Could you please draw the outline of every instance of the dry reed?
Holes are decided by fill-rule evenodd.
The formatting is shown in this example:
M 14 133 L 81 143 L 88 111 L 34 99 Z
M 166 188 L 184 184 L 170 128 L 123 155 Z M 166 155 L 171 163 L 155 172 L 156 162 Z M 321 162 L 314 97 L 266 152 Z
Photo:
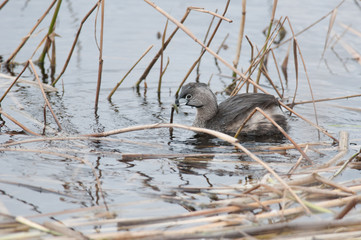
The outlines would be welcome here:
M 176 124 L 156 124 L 136 126 L 99 133 L 68 137 L 41 137 L 0 144 L 0 151 L 26 152 L 44 155 L 51 155 L 82 162 L 91 169 L 105 206 L 88 207 L 25 217 L 5 216 L 11 221 L 11 225 L 0 224 L 2 229 L 7 230 L 15 227 L 23 230 L 17 235 L 5 235 L 5 237 L 32 238 L 65 236 L 77 239 L 127 239 L 131 238 L 144 239 L 226 238 L 262 238 L 289 237 L 293 236 L 335 238 L 357 237 L 361 235 L 360 214 L 353 208 L 360 203 L 361 179 L 355 179 L 351 182 L 337 182 L 333 179 L 347 167 L 358 164 L 353 162 L 361 153 L 361 149 L 350 157 L 339 167 L 337 162 L 349 153 L 347 133 L 341 133 L 338 140 L 325 130 L 296 113 L 287 105 L 280 102 L 283 107 L 318 129 L 339 144 L 338 153 L 323 164 L 304 167 L 300 165 L 304 159 L 312 162 L 306 153 L 312 150 L 312 145 L 325 145 L 333 151 L 332 143 L 306 143 L 298 144 L 280 127 L 260 109 L 254 109 L 270 120 L 292 144 L 259 148 L 252 152 L 232 137 L 215 131 Z M 191 198 L 187 199 L 177 195 L 162 195 L 154 201 L 165 201 L 178 203 L 182 206 L 189 205 L 193 211 L 180 214 L 167 213 L 161 217 L 147 216 L 146 209 L 143 216 L 136 218 L 124 218 L 109 215 L 108 208 L 99 177 L 92 164 L 78 155 L 88 155 L 92 154 L 106 155 L 119 157 L 123 161 L 132 161 L 136 159 L 167 158 L 197 158 L 201 161 L 206 161 L 215 156 L 222 158 L 229 156 L 247 156 L 254 161 L 242 164 L 259 164 L 269 172 L 260 182 L 219 187 L 178 187 L 174 192 L 182 191 L 195 199 L 198 194 L 202 195 L 216 196 L 211 202 L 200 204 Z M 39 142 L 66 141 L 110 141 L 156 147 L 154 143 L 133 142 L 129 140 L 108 138 L 111 135 L 156 128 L 176 128 L 209 134 L 225 141 L 239 149 L 243 153 L 157 154 L 135 153 L 115 153 L 103 151 L 94 151 L 90 153 L 68 149 L 55 148 L 39 149 L 23 148 L 24 144 Z M 189 74 L 207 51 L 238 75 L 238 83 L 233 94 L 239 91 L 245 83 L 253 84 L 254 88 L 267 92 L 250 78 L 257 66 L 276 89 L 275 85 L 263 66 L 263 60 L 268 52 L 272 53 L 282 87 L 282 93 L 276 92 L 281 97 L 285 94 L 274 53 L 270 47 L 284 23 L 278 23 L 271 33 L 272 20 L 270 24 L 267 39 L 256 57 L 251 57 L 252 62 L 247 71 L 247 76 L 236 69 L 238 64 L 231 65 L 210 49 L 209 46 L 221 22 L 228 19 L 224 16 L 227 11 L 229 0 L 222 15 L 198 8 L 188 8 L 183 19 L 179 22 L 149 1 L 146 1 L 178 26 L 166 41 L 164 31 L 161 48 L 138 82 L 137 86 L 147 75 L 159 56 L 163 57 L 163 52 L 176 32 L 180 28 L 201 45 L 203 50 L 183 81 L 180 86 L 184 83 Z M 201 42 L 182 24 L 191 10 L 204 12 L 219 18 L 219 22 L 207 44 Z M 65 71 L 84 23 L 96 7 L 101 8 L 101 31 L 100 35 L 98 81 L 95 109 L 97 109 L 103 61 L 102 57 L 104 17 L 104 0 L 99 0 L 83 19 L 79 28 L 67 60 L 62 71 L 52 84 L 54 85 Z M 292 105 L 320 102 L 361 96 L 357 95 L 315 100 L 303 57 L 296 38 L 297 34 L 293 33 L 292 38 L 296 75 L 298 79 L 298 62 L 300 56 L 313 100 L 296 102 L 296 90 Z M 271 151 L 282 151 L 295 148 L 301 153 L 296 164 L 268 163 L 256 156 Z M 29 59 L 21 72 L 13 81 L 1 98 L 1 103 L 29 65 L 37 81 L 45 102 L 44 111 L 48 107 L 60 129 L 60 124 L 51 107 L 31 59 Z M 297 216 L 316 214 L 322 213 L 333 218 L 320 221 L 309 218 L 305 221 L 291 222 Z M 0 114 L 13 122 L 29 134 L 40 136 L 23 125 L 0 108 Z M 80 213 L 86 213 L 87 217 L 82 219 L 58 219 L 55 217 L 67 214 L 75 216 Z M 337 8 L 327 15 L 332 14 L 323 53 L 329 44 L 329 37 Z M 291 167 L 288 174 L 277 172 L 271 167 L 278 165 Z M 37 186 L 1 180 L 0 182 L 40 190 Z M 112 91 L 108 100 L 116 89 L 146 53 L 144 53 Z M 40 224 L 34 220 L 48 215 L 53 219 Z M 61 196 L 72 197 L 51 189 L 41 189 Z M 353 56 L 357 57 L 350 48 L 341 42 L 342 46 Z M 160 92 L 161 78 L 166 68 L 161 67 L 158 92 Z M 320 174 L 324 172 L 333 172 L 331 179 Z M 9 61 L 11 61 L 27 40 L 25 40 Z M 95 214 L 94 210 L 98 211 L 109 218 Z M 282 66 L 287 65 L 288 53 Z M 273 13 L 278 2 L 274 1 Z M 142 203 L 132 202 L 137 207 Z M 8 148 L 17 144 L 18 148 Z M 108 227 L 112 224 L 118 227 Z M 8 1 L 4 1 L 1 7 Z
M 103 65 L 103 42 L 104 24 L 104 16 L 105 0 L 99 0 L 98 5 L 98 10 L 101 6 L 101 26 L 100 33 L 99 52 L 99 60 L 98 77 L 96 90 L 95 103 L 95 112 L 97 112 L 98 107 L 99 97 L 101 84 Z

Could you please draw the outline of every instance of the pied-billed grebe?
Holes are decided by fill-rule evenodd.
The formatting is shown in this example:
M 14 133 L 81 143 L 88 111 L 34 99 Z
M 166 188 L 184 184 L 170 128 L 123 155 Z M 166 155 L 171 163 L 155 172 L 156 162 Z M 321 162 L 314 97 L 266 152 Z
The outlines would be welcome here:
M 176 103 L 179 107 L 179 100 L 185 100 L 185 104 L 197 108 L 197 114 L 193 126 L 211 129 L 231 134 L 236 133 L 239 128 L 251 112 L 257 107 L 261 108 L 265 112 L 284 129 L 287 130 L 287 123 L 286 118 L 283 113 L 276 98 L 272 95 L 260 93 L 248 93 L 240 94 L 230 97 L 218 105 L 216 97 L 207 85 L 203 83 L 191 83 L 184 85 L 178 99 L 176 99 Z M 240 134 L 247 135 L 262 136 L 280 134 L 279 130 L 268 120 L 260 113 L 258 111 L 246 124 Z

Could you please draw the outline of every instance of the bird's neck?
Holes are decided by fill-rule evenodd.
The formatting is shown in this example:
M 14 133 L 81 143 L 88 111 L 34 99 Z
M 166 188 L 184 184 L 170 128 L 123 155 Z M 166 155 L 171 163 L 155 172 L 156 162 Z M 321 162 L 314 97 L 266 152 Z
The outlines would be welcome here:
M 208 121 L 214 117 L 217 114 L 218 110 L 218 105 L 215 97 L 213 97 L 209 99 L 206 104 L 201 107 L 197 108 L 197 112 L 194 124 L 193 125 L 197 127 L 206 127 L 207 121 Z

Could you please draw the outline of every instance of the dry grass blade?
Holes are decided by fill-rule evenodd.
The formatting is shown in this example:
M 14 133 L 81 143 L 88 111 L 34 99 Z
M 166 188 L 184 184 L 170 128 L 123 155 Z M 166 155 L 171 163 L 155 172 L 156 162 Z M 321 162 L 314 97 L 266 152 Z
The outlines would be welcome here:
M 18 80 L 20 77 L 24 72 L 28 66 L 29 65 L 29 61 L 27 61 L 23 69 L 22 70 L 17 76 L 12 83 L 8 88 L 0 99 L 0 103 L 1 103 L 8 93 Z
M 255 71 L 257 67 L 260 63 L 262 58 L 267 54 L 268 50 L 272 44 L 275 40 L 284 23 L 286 19 L 284 19 L 281 23 L 281 20 L 277 22 L 277 24 L 268 39 L 270 41 L 265 41 L 264 46 L 263 44 L 262 49 L 267 49 L 267 51 L 262 50 L 257 53 L 256 57 L 251 57 L 252 60 L 250 65 L 246 71 L 248 74 L 248 76 L 246 76 L 237 70 L 236 72 L 240 77 L 238 81 L 237 85 L 232 92 L 231 95 L 232 96 L 236 95 L 241 89 L 243 85 L 247 83 L 247 92 L 248 90 L 249 83 L 263 92 L 268 94 L 269 93 L 252 80 L 250 78 L 251 74 Z M 253 50 L 253 46 L 249 40 L 248 37 L 246 37 L 250 44 Z M 234 68 L 230 70 L 234 71 Z M 229 65 L 225 65 L 228 66 L 229 68 Z
M 163 58 L 164 54 L 163 48 L 164 50 L 164 45 L 166 33 L 168 26 L 169 20 L 167 19 L 163 32 L 161 40 L 161 51 L 162 49 L 160 56 L 160 71 L 158 83 L 158 87 L 157 91 L 159 100 L 160 100 L 161 87 L 162 83 L 163 71 Z M 164 70 L 165 72 L 165 69 Z
M 303 157 L 302 155 L 301 155 L 294 166 L 291 168 L 287 174 L 288 175 L 292 175 L 297 168 L 298 168 L 302 161 Z M 306 154 L 307 153 L 308 147 L 308 145 L 306 145 L 305 149 L 303 150 Z
M 72 46 L 65 63 L 59 75 L 58 76 L 52 83 L 53 86 L 57 83 L 60 78 L 64 73 L 69 63 L 73 52 L 75 48 L 77 42 L 80 35 L 81 30 L 83 26 L 83 25 L 94 10 L 97 8 L 98 4 L 97 2 L 82 20 L 79 27 L 75 38 L 73 42 Z
M 212 50 L 208 47 L 203 44 L 198 38 L 196 38 L 194 34 L 190 31 L 182 24 L 173 17 L 157 6 L 153 3 L 148 0 L 143 0 L 153 7 L 163 15 L 166 17 L 180 28 L 190 37 L 196 42 L 199 44 L 207 51 L 232 70 L 233 70 L 239 75 L 245 78 L 245 75 L 241 73 L 231 65 L 218 55 Z M 265 92 L 259 85 L 258 88 Z
M 234 67 L 237 68 L 239 61 L 241 51 L 242 43 L 244 32 L 245 23 L 246 19 L 246 0 L 242 0 L 242 16 L 240 25 L 240 29 L 238 37 L 237 46 L 236 54 L 235 58 L 233 62 Z M 232 74 L 235 75 L 235 74 L 236 73 Z
M 329 26 L 327 32 L 327 34 L 325 39 L 324 48 L 321 56 L 321 60 L 323 58 L 327 48 L 330 35 L 336 18 L 337 13 L 337 9 L 339 8 L 334 8 L 336 9 L 333 9 L 330 19 Z
M 145 79 L 156 62 L 159 58 L 162 53 L 166 48 L 170 42 L 171 40 L 179 29 L 178 25 L 175 30 L 172 32 L 168 38 L 164 43 L 162 48 L 158 51 L 156 55 L 147 67 L 135 85 L 138 89 L 140 84 L 144 79 Z M 182 23 L 184 23 L 190 12 L 189 8 L 188 10 L 187 8 L 186 12 L 180 21 Z
M 128 71 L 124 76 L 116 85 L 112 90 L 110 94 L 109 94 L 107 98 L 110 102 L 112 96 L 124 80 L 136 66 L 151 49 L 152 49 L 153 45 L 152 45 L 147 48 L 147 49 L 137 61 Z
M 157 6 L 153 3 L 148 0 L 143 0 L 146 2 L 166 17 L 180 28 L 196 42 L 202 46 L 203 48 L 229 68 L 233 71 L 236 72 L 239 76 L 247 81 L 263 92 L 268 93 L 267 91 L 263 89 L 263 88 L 243 74 L 222 58 L 213 51 L 206 46 L 199 40 L 195 37 L 193 33 L 188 30 L 184 25 L 179 22 L 173 17 Z M 302 119 L 318 129 L 326 135 L 333 139 L 336 143 L 337 142 L 339 141 L 335 138 L 324 129 L 315 124 L 303 117 L 298 114 L 295 114 L 298 116 Z M 281 105 L 292 112 L 295 113 L 294 111 L 287 106 L 281 102 L 280 103 Z M 276 36 L 272 39 L 271 43 L 273 42 Z
M 283 105 L 283 107 L 297 116 L 319 130 L 324 134 L 331 138 L 336 143 L 340 142 L 338 140 L 338 139 L 333 136 L 324 129 L 321 127 L 315 124 L 309 120 L 305 118 L 301 115 L 297 113 L 292 109 L 282 102 L 279 102 L 282 107 Z
M 54 0 L 47 9 L 44 13 L 37 21 L 37 22 L 27 35 L 24 37 L 22 41 L 16 49 L 6 61 L 6 63 L 10 63 L 16 55 L 21 49 L 25 44 L 32 34 L 36 29 L 49 12 L 55 4 L 57 1 L 58 0 Z
M 214 16 L 230 23 L 234 22 L 233 21 L 225 17 L 214 12 L 213 12 L 206 10 L 202 9 L 204 8 L 194 7 L 189 7 L 190 10 L 193 10 L 201 12 L 210 14 Z
M 50 23 L 46 39 L 43 50 L 40 56 L 39 55 L 38 63 L 43 66 L 45 58 L 51 46 L 52 42 L 50 36 L 55 30 L 55 25 L 60 8 L 62 1 L 63 0 L 58 0 L 57 3 L 57 5 L 54 11 L 52 19 Z
M 333 218 L 336 219 L 341 219 L 355 207 L 361 200 L 359 197 L 354 197 L 354 198 L 350 200 L 342 210 L 343 211 L 341 211 Z
M 348 164 L 352 161 L 361 153 L 361 148 L 360 151 L 356 153 L 352 156 L 346 161 L 345 162 L 340 168 L 340 169 L 337 170 L 332 177 L 332 179 L 337 176 L 345 169 Z
M 18 83 L 22 83 L 30 85 L 37 87 L 39 87 L 37 82 L 31 81 L 32 80 L 27 80 L 23 78 L 18 78 L 16 82 Z M 44 91 L 49 92 L 57 92 L 58 90 L 54 87 L 44 83 L 42 83 L 42 85 L 44 89 Z M 0 73 L 0 78 L 2 78 L 12 80 L 14 81 L 17 77 L 14 77 L 6 74 Z M 24 63 L 27 64 L 27 63 L 28 62 Z
M 226 134 L 216 131 L 208 129 L 203 128 L 191 127 L 185 125 L 177 124 L 170 124 L 165 123 L 161 124 L 144 125 L 125 128 L 106 132 L 83 135 L 83 136 L 96 137 L 102 137 L 126 132 L 142 130 L 157 128 L 180 128 L 185 129 L 196 132 L 200 132 L 208 134 L 216 137 L 228 142 L 247 154 L 247 155 L 260 164 L 276 178 L 288 191 L 300 204 L 306 213 L 310 215 L 310 210 L 306 207 L 302 201 L 292 190 L 279 176 L 278 174 L 263 161 L 243 146 L 243 145 L 239 144 L 237 139 Z
M 304 29 L 299 32 L 295 34 L 291 37 L 280 43 L 277 47 L 279 47 L 288 42 L 294 39 L 292 38 L 295 37 L 296 37 L 308 30 L 319 23 L 320 22 L 326 18 L 331 14 L 333 13 L 334 9 L 338 8 L 347 0 L 342 0 L 337 6 L 325 15 Z
M 275 91 L 279 97 L 280 98 L 282 99 L 282 95 L 277 88 L 277 87 L 273 82 L 269 74 L 267 69 L 266 68 L 262 68 L 261 71 L 264 76 L 268 81 Z
M 312 160 L 308 157 L 305 153 L 297 144 L 286 132 L 282 127 L 281 127 L 270 117 L 261 109 L 258 107 L 257 106 L 247 118 L 237 132 L 235 137 L 237 137 L 241 131 L 247 121 L 254 115 L 256 111 L 260 112 L 263 116 L 275 126 L 295 147 L 307 161 L 311 164 L 313 164 Z
M 23 125 L 14 118 L 8 114 L 6 113 L 0 108 L 0 114 L 5 117 L 7 118 L 14 123 L 24 130 L 26 132 L 32 135 L 37 136 L 41 136 L 41 135 L 32 131 Z
M 312 175 L 316 180 L 323 183 L 324 184 L 331 186 L 347 193 L 356 194 L 354 191 L 349 189 L 349 188 L 342 186 L 342 185 L 332 181 L 320 176 L 320 175 L 315 172 Z
M 42 93 L 42 94 L 47 106 L 49 109 L 54 119 L 58 126 L 59 130 L 62 130 L 61 124 L 60 123 L 52 109 L 52 108 L 46 96 L 44 89 L 43 90 L 42 85 L 35 68 L 33 64 L 32 60 L 29 60 L 30 65 L 37 80 Z
M 359 53 L 351 46 L 344 41 L 340 39 L 339 38 L 339 42 L 340 42 L 342 47 L 350 54 L 357 63 L 361 65 L 361 54 Z
M 344 156 L 345 156 L 348 151 L 349 139 L 348 133 L 344 131 L 341 131 L 340 134 L 338 144 L 339 142 L 339 152 L 331 159 L 326 163 L 321 165 L 318 169 L 321 169 L 329 167 L 332 165 L 334 165 L 338 160 Z
M 98 106 L 99 97 L 101 84 L 102 75 L 103 65 L 103 46 L 104 20 L 104 14 L 105 4 L 105 0 L 99 0 L 98 4 L 100 5 L 101 3 L 101 27 L 100 31 L 99 54 L 99 59 L 98 76 L 96 92 L 95 105 L 95 112 L 97 112 Z
M 293 108 L 293 105 L 296 99 L 296 96 L 298 88 L 299 83 L 298 72 L 298 65 L 297 42 L 296 38 L 294 38 L 293 41 L 293 53 L 294 59 L 295 75 L 295 88 L 294 95 L 293 95 L 291 108 Z
M 16 221 L 23 224 L 35 229 L 36 229 L 43 232 L 49 233 L 55 235 L 60 235 L 60 234 L 45 227 L 39 224 L 29 220 L 21 216 L 17 216 L 19 217 L 16 217 Z
M 269 39 L 271 35 L 270 36 L 272 28 L 274 22 L 275 14 L 277 7 L 278 0 L 274 0 L 273 3 L 272 12 L 269 26 L 268 28 L 265 42 L 268 42 Z M 263 54 L 262 55 L 261 60 L 260 62 L 258 71 L 256 79 L 256 83 L 259 84 L 261 74 L 262 70 L 265 66 L 264 67 L 265 57 L 267 55 Z M 267 50 L 266 44 L 263 49 L 264 54 Z M 257 89 L 254 85 L 254 92 L 257 92 Z
M 309 103 L 318 102 L 330 101 L 334 100 L 347 99 L 357 97 L 361 97 L 361 94 L 355 94 L 357 95 L 352 95 L 339 97 L 331 98 L 319 99 L 304 101 L 296 102 L 292 104 L 294 105 L 305 104 Z
M 291 45 L 290 43 L 289 46 L 290 47 L 288 47 L 286 55 L 283 61 L 281 66 L 282 72 L 285 78 L 286 84 L 287 86 L 288 82 L 288 75 L 287 68 L 288 64 L 289 56 Z
M 181 88 L 187 79 L 199 62 L 206 51 L 206 49 L 203 49 L 199 57 L 198 58 L 192 65 L 188 71 L 185 77 L 184 77 L 177 90 L 175 95 L 177 98 L 179 93 L 181 89 Z M 222 21 L 220 18 L 211 36 L 208 41 L 207 45 L 205 46 L 209 47 Z M 222 16 L 224 16 L 228 10 L 230 0 L 227 0 L 227 2 L 224 10 Z M 203 44 L 202 44 L 203 46 L 205 45 Z M 184 31 L 183 28 L 182 30 Z
M 59 222 L 46 222 L 43 224 L 44 226 L 45 227 L 52 230 L 53 231 L 60 233 L 63 235 L 70 237 L 72 239 L 86 240 L 89 239 L 89 238 L 85 236 L 81 233 L 65 226 L 58 221 Z
M 211 20 L 205 35 L 204 37 L 203 44 L 206 44 L 207 39 L 212 26 L 214 21 L 216 17 L 214 15 Z M 199 82 L 200 72 L 199 74 L 201 60 L 200 58 L 197 64 L 196 73 L 197 73 L 196 76 L 195 81 L 198 82 Z M 202 48 L 201 50 L 201 55 L 204 50 Z M 217 9 L 215 12 L 217 13 Z M 220 46 L 219 50 L 221 48 Z M 217 53 L 218 55 L 218 52 Z
M 318 125 L 318 120 L 316 106 L 314 101 L 314 97 L 312 89 L 310 80 L 308 74 L 306 66 L 300 47 L 298 43 L 295 35 L 289 18 L 287 16 L 286 19 L 288 20 L 289 26 L 291 30 L 293 37 L 293 48 L 295 65 L 296 79 L 296 86 L 295 93 L 292 104 L 293 103 L 295 102 L 296 95 L 298 84 L 298 69 L 297 50 L 299 54 L 302 61 L 303 67 L 305 73 L 309 88 L 310 92 L 313 102 L 313 106 L 316 123 L 317 127 Z
M 281 95 L 280 96 L 281 100 L 283 98 L 284 94 L 284 89 L 285 91 L 281 76 L 277 62 L 276 56 L 275 55 L 273 49 L 270 49 L 270 51 L 272 54 L 273 60 L 275 64 L 275 69 L 276 67 L 277 73 L 279 78 L 282 91 Z M 275 88 L 274 88 L 275 90 L 277 89 Z
M 361 32 L 356 30 L 356 29 L 353 28 L 342 23 L 339 24 L 348 31 L 352 33 L 361 38 Z

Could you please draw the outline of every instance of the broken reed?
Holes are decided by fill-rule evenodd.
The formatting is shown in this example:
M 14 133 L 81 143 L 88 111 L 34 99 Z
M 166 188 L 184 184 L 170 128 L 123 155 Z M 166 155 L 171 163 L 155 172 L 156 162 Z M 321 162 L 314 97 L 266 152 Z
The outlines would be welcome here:
M 314 231 L 305 234 L 318 235 L 331 228 L 339 228 L 338 233 L 357 233 L 360 229 L 360 221 L 355 212 L 354 207 L 361 202 L 361 198 L 357 195 L 361 192 L 361 179 L 357 179 L 341 184 L 321 176 L 321 172 L 330 172 L 329 168 L 319 169 L 315 173 L 315 168 L 304 168 L 293 181 L 284 175 L 283 177 L 290 188 L 299 193 L 304 201 L 314 214 L 319 213 L 329 217 L 321 222 L 315 218 L 304 221 L 293 222 L 294 216 L 302 216 L 305 212 L 301 207 L 294 204 L 295 200 L 285 194 L 286 188 L 280 183 L 270 179 L 271 177 L 266 175 L 263 181 L 245 185 L 241 184 L 229 186 L 211 187 L 193 187 L 181 186 L 172 191 L 187 193 L 188 198 L 184 199 L 179 193 L 176 197 L 171 194 L 161 196 L 160 200 L 192 206 L 197 206 L 196 201 L 189 196 L 200 194 L 218 196 L 208 203 L 204 203 L 200 209 L 180 214 L 167 214 L 161 217 L 147 216 L 147 211 L 140 217 L 123 218 L 112 215 L 106 212 L 102 213 L 104 206 L 97 206 L 29 216 L 24 219 L 14 219 L 21 223 L 31 225 L 35 219 L 47 216 L 63 220 L 57 220 L 63 228 L 56 227 L 50 222 L 39 224 L 47 229 L 31 226 L 41 231 L 56 230 L 50 234 L 59 234 L 72 236 L 76 233 L 93 239 L 104 238 L 118 238 L 122 237 L 133 238 L 137 237 L 148 238 L 156 236 L 190 238 L 198 236 L 207 237 L 225 236 L 242 237 L 244 233 L 254 236 L 261 236 L 270 238 L 276 236 L 293 236 L 299 230 L 309 229 Z M 140 126 L 111 132 L 105 135 L 135 130 L 148 129 L 152 126 Z M 27 184 L 19 184 L 15 182 L 1 181 L 3 183 L 37 190 L 37 187 Z M 1 151 L 30 151 L 23 148 L 2 148 Z M 87 217 L 77 221 L 68 214 L 76 216 L 83 212 Z M 90 232 L 86 230 L 96 226 L 104 226 L 103 230 Z M 69 141 L 67 137 L 58 137 L 51 139 Z M 72 140 L 81 139 L 92 141 L 86 137 L 77 137 Z M 141 202 L 132 202 L 139 210 Z M 110 229 L 105 227 L 116 224 L 118 228 Z M 63 196 L 68 197 L 50 189 L 49 192 Z M 27 142 L 8 143 L 14 145 L 21 145 Z M 97 140 L 101 141 L 110 140 L 105 137 Z M 285 227 L 289 227 L 288 231 L 280 231 Z M 113 210 L 120 206 L 112 204 Z M 65 214 L 70 221 L 63 217 L 58 217 Z M 183 126 L 189 130 L 200 130 L 195 128 L 193 129 Z M 334 170 L 340 167 L 334 163 Z M 344 217 L 353 214 L 352 219 Z M 99 217 L 106 213 L 107 218 Z M 43 141 L 40 139 L 32 139 L 36 141 Z M 274 209 L 275 204 L 280 209 Z M 173 125 L 170 127 L 182 127 Z M 343 231 L 339 229 L 342 225 Z M 23 230 L 25 234 L 27 230 Z

